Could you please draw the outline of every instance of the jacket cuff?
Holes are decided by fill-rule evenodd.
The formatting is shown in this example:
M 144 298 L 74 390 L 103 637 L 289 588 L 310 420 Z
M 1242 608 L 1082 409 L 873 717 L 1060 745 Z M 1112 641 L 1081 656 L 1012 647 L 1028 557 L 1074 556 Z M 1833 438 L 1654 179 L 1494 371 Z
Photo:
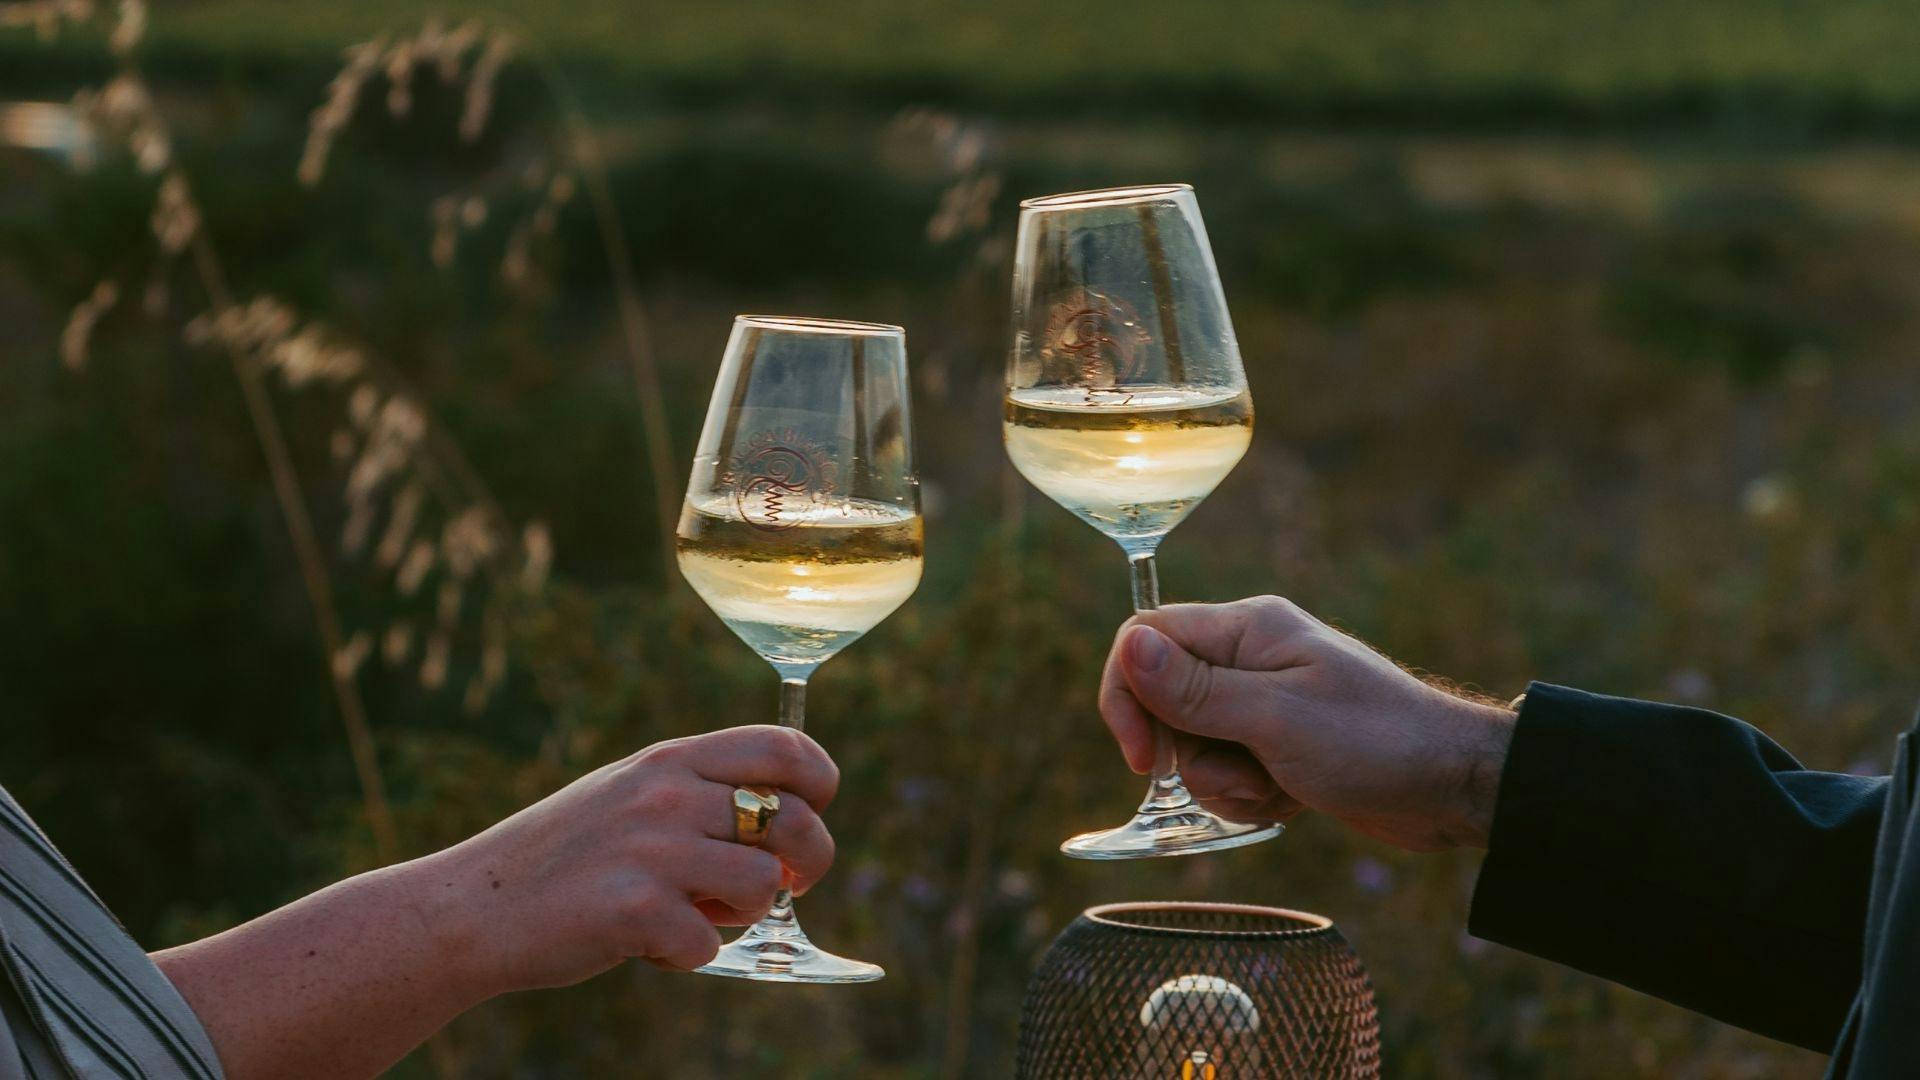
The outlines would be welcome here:
M 1500 779 L 1488 841 L 1489 862 L 1495 857 L 1532 861 L 1558 859 L 1577 846 L 1576 838 L 1566 835 L 1569 828 L 1579 829 L 1592 816 L 1590 794 L 1583 790 L 1586 780 L 1575 764 L 1589 755 L 1581 746 L 1592 739 L 1594 721 L 1585 706 L 1593 695 L 1565 687 L 1536 682 L 1529 685 L 1522 699 Z M 1575 816 L 1566 812 L 1569 805 L 1585 807 L 1587 812 Z
M 1566 787 L 1582 734 L 1581 725 L 1571 720 L 1578 703 L 1567 699 L 1580 692 L 1537 682 L 1530 684 L 1522 698 L 1506 760 L 1501 773 L 1487 848 L 1469 909 L 1468 930 L 1474 936 L 1523 949 L 1551 931 L 1550 927 L 1532 925 L 1536 920 L 1564 918 L 1541 910 L 1542 865 L 1557 863 L 1570 844 L 1562 832 Z

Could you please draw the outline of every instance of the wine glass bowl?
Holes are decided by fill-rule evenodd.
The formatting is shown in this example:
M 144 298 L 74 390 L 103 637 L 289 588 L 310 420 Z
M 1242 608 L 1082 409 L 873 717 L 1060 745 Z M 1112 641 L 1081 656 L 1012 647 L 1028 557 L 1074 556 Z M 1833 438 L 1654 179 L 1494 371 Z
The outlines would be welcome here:
M 736 318 L 707 414 L 676 533 L 677 561 L 686 580 L 728 627 L 777 671 L 781 679 L 780 724 L 803 728 L 806 682 L 816 668 L 881 622 L 913 593 L 921 578 L 923 537 L 917 478 L 913 466 L 903 330 L 892 325 L 796 317 L 747 315 Z M 774 982 L 865 982 L 883 977 L 879 966 L 833 955 L 810 943 L 794 916 L 790 894 L 782 888 L 769 915 L 721 951 L 701 972 Z
M 1191 186 L 1166 183 L 1040 197 L 1023 201 L 1015 255 L 1012 339 L 1003 407 L 1003 437 L 1016 470 L 1043 493 L 1118 544 L 1129 559 L 1135 610 L 1150 610 L 1160 604 L 1155 556 L 1160 543 L 1229 473 L 1251 445 L 1253 405 L 1215 262 Z M 1156 724 L 1156 762 L 1150 795 L 1127 825 L 1070 839 L 1061 850 L 1080 859 L 1120 859 L 1186 854 L 1242 846 L 1278 835 L 1277 824 L 1227 821 L 1196 803 L 1180 781 L 1173 740 Z

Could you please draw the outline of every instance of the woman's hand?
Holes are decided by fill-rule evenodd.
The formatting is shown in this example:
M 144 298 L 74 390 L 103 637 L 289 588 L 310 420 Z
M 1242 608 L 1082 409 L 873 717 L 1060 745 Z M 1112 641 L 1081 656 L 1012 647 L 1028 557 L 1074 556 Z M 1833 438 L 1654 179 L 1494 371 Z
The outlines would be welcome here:
M 826 872 L 834 857 L 834 844 L 819 815 L 838 789 L 838 768 L 817 744 L 796 730 L 756 725 L 664 742 L 596 771 L 467 841 L 416 864 L 429 895 L 430 920 L 450 930 L 448 950 L 496 992 L 572 984 L 636 956 L 666 968 L 689 970 L 709 962 L 720 944 L 716 926 L 747 925 L 768 911 L 783 880 L 802 893 Z M 748 784 L 778 788 L 782 802 L 763 847 L 734 842 L 733 791 Z
M 768 909 L 784 876 L 801 892 L 826 872 L 834 846 L 819 816 L 838 788 L 838 770 L 820 747 L 798 731 L 750 726 L 660 744 L 596 771 L 473 838 L 430 856 L 358 875 L 220 934 L 153 955 L 212 1036 L 228 1076 L 298 1080 L 342 1080 L 379 1075 L 454 1016 L 501 992 L 575 983 L 635 956 L 675 970 L 703 966 L 718 950 L 717 924 L 747 923 Z M 759 849 L 734 842 L 733 791 L 744 785 L 769 785 L 781 792 L 782 806 Z
M 1484 847 L 1514 718 L 1507 709 L 1468 699 L 1424 682 L 1365 644 L 1319 621 L 1287 600 L 1270 596 L 1217 605 L 1180 604 L 1138 614 L 1121 629 L 1107 663 L 1100 695 L 1101 712 L 1135 772 L 1147 772 L 1153 760 L 1151 720 L 1157 718 L 1177 732 L 1183 778 L 1196 797 L 1217 813 L 1241 820 L 1286 820 L 1304 807 L 1327 813 L 1368 834 L 1409 850 L 1428 851 L 1460 846 Z

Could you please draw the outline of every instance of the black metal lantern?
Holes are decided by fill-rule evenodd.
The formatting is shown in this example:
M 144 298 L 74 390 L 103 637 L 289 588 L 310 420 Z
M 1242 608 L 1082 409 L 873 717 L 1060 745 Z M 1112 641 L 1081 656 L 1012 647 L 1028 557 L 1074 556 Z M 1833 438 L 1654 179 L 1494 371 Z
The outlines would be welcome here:
M 1274 908 L 1210 903 L 1129 903 L 1098 906 L 1083 913 L 1055 940 L 1032 979 L 1023 1009 L 1016 1075 L 1023 1080 L 1216 1080 L 1364 1078 L 1379 1076 L 1379 1025 L 1372 987 L 1359 958 L 1331 922 L 1320 916 Z

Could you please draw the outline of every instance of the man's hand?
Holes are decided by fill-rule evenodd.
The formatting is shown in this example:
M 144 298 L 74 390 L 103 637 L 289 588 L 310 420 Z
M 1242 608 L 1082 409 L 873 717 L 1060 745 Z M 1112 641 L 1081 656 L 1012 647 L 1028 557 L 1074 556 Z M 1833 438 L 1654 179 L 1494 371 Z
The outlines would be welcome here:
M 445 904 L 428 903 L 461 933 L 455 951 L 479 968 L 475 974 L 504 991 L 572 984 L 634 956 L 670 969 L 689 970 L 710 962 L 721 942 L 715 926 L 748 925 L 768 911 L 784 878 L 801 894 L 829 869 L 835 844 L 818 814 L 836 794 L 839 771 L 824 751 L 805 734 L 775 726 L 751 726 L 664 742 L 600 769 L 456 847 L 422 861 L 444 880 Z M 732 798 L 735 787 L 758 784 L 780 789 L 782 803 L 762 847 L 735 843 Z
M 1506 708 L 1473 701 L 1425 683 L 1363 643 L 1320 622 L 1287 600 L 1269 596 L 1218 605 L 1180 604 L 1138 614 L 1121 629 L 1107 663 L 1100 695 L 1101 712 L 1135 772 L 1148 772 L 1153 758 L 1151 722 L 1156 718 L 1174 729 L 1180 745 L 1182 774 L 1191 792 L 1216 813 L 1242 820 L 1286 820 L 1303 808 L 1318 810 L 1389 843 L 1417 852 L 1485 844 L 1514 719 Z

